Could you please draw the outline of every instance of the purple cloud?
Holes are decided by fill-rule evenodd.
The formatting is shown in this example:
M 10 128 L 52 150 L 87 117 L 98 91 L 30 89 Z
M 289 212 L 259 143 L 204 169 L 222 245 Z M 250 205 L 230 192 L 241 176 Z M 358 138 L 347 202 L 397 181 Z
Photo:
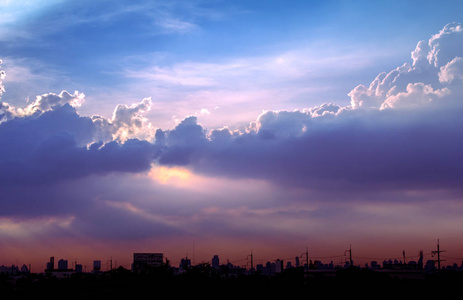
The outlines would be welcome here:
M 4 142 L 0 148 L 2 170 L 0 174 L 3 183 L 50 182 L 60 179 L 69 179 L 113 172 L 141 172 L 149 170 L 152 163 L 187 166 L 200 173 L 241 178 L 259 178 L 286 185 L 293 185 L 314 189 L 318 188 L 358 186 L 364 184 L 371 188 L 394 186 L 447 184 L 458 178 L 461 144 L 458 138 L 461 126 L 461 105 L 458 101 L 462 84 L 459 69 L 459 53 L 445 50 L 448 44 L 453 50 L 456 43 L 462 43 L 462 31 L 459 24 L 450 24 L 426 43 L 420 42 L 412 53 L 413 64 L 406 64 L 388 73 L 381 73 L 367 88 L 360 85 L 351 92 L 351 106 L 341 107 L 329 103 L 302 111 L 266 111 L 250 124 L 247 132 L 233 132 L 227 129 L 208 132 L 199 125 L 196 117 L 188 117 L 172 130 L 142 133 L 155 130 L 142 115 L 151 109 L 151 99 L 144 99 L 141 103 L 130 106 L 120 105 L 115 109 L 112 119 L 95 116 L 91 118 L 79 116 L 71 105 L 80 106 L 83 101 L 82 93 L 47 94 L 40 96 L 24 110 L 12 109 L 15 118 L 0 124 L 0 136 Z M 141 133 L 154 138 L 154 142 L 133 137 Z
M 463 119 L 461 62 L 463 45 L 461 25 L 450 24 L 427 42 L 420 42 L 412 53 L 412 62 L 377 76 L 368 87 L 360 85 L 351 90 L 351 104 L 344 107 L 328 103 L 301 111 L 265 111 L 243 131 L 227 128 L 208 130 L 202 127 L 196 117 L 187 117 L 172 130 L 156 129 L 144 116 L 151 108 L 151 100 L 145 99 L 138 104 L 117 106 L 111 118 L 79 116 L 77 109 L 84 99 L 81 93 L 46 94 L 39 97 L 25 110 L 0 102 L 0 185 L 2 189 L 0 211 L 3 216 L 73 215 L 74 230 L 101 236 L 129 238 L 185 232 L 187 226 L 178 229 L 173 222 L 166 222 L 156 214 L 170 213 L 155 205 L 156 201 L 181 201 L 185 194 L 175 194 L 175 187 L 168 190 L 156 185 L 142 189 L 133 181 L 122 194 L 123 175 L 145 174 L 155 166 L 182 167 L 209 178 L 258 179 L 289 192 L 293 189 L 302 190 L 304 199 L 341 200 L 391 201 L 387 195 L 406 190 L 445 190 L 449 193 L 460 192 L 463 173 Z M 211 218 L 196 226 L 201 229 L 216 221 Z M 327 214 L 325 209 L 309 212 L 314 216 Z M 116 174 L 117 183 L 110 183 L 107 176 Z M 151 195 L 145 202 L 136 200 L 143 194 Z M 97 217 L 92 209 L 100 209 L 105 216 Z M 138 209 L 149 215 L 141 218 Z M 140 206 L 131 207 L 133 202 Z
M 139 172 L 148 170 L 156 152 L 156 146 L 144 140 L 130 139 L 123 143 L 114 141 L 106 143 L 94 143 L 95 125 L 89 117 L 80 117 L 70 105 L 64 105 L 35 117 L 16 118 L 10 121 L 0 124 L 0 138 L 3 142 L 0 148 L 1 157 L 0 162 L 1 167 L 0 176 L 2 184 L 12 184 L 45 182 L 52 183 L 59 180 L 78 178 L 94 174 L 104 174 L 110 172 Z
M 413 63 L 404 65 L 388 73 L 382 73 L 367 87 L 360 85 L 351 91 L 351 105 L 344 107 L 329 104 L 303 111 L 268 111 L 260 115 L 255 122 L 251 122 L 247 132 L 233 133 L 227 129 L 215 130 L 209 133 L 208 140 L 195 119 L 187 119 L 174 130 L 165 134 L 165 141 L 184 141 L 183 147 L 171 146 L 163 149 L 159 163 L 190 165 L 195 171 L 216 176 L 230 176 L 238 178 L 260 178 L 284 185 L 294 185 L 311 189 L 329 189 L 350 188 L 365 189 L 457 187 L 462 174 L 461 162 L 462 144 L 460 137 L 463 132 L 461 117 L 463 110 L 461 99 L 463 82 L 459 73 L 463 42 L 463 30 L 459 24 L 449 24 L 427 42 L 420 42 L 412 53 Z

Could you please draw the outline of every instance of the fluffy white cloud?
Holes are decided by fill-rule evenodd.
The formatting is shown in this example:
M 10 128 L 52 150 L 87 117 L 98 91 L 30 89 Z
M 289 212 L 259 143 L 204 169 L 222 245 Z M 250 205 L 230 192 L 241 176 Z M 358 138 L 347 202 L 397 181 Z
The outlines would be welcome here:
M 5 90 L 4 91 L 3 81 L 6 75 L 4 71 L 5 70 L 0 69 L 0 98 L 1 100 L 1 96 Z M 1 66 L 2 62 L 0 59 L 0 64 Z
M 72 94 L 66 91 L 62 91 L 60 94 L 50 93 L 39 95 L 36 97 L 35 101 L 23 108 L 19 107 L 15 107 L 4 102 L 0 102 L 1 108 L 0 113 L 0 117 L 3 116 L 3 118 L 0 118 L 0 123 L 2 120 L 5 121 L 11 119 L 15 117 L 38 116 L 47 111 L 51 111 L 55 108 L 60 107 L 66 104 L 76 108 L 81 106 L 85 100 L 85 94 L 76 91 Z
M 443 97 L 451 93 L 449 89 L 445 88 L 438 90 L 434 90 L 430 85 L 426 85 L 422 83 L 409 83 L 407 87 L 406 91 L 395 94 L 388 97 L 386 99 L 381 105 L 381 109 L 392 108 L 412 108 L 421 105 L 425 105 L 434 101 L 438 100 Z
M 438 68 L 446 64 L 457 56 L 461 56 L 461 48 L 463 44 L 463 28 L 461 24 L 455 23 L 450 23 L 445 26 L 440 32 L 434 35 L 430 38 L 428 43 L 430 48 L 429 52 L 427 56 L 429 63 L 433 65 Z
M 439 76 L 439 80 L 443 83 L 450 83 L 455 80 L 463 81 L 463 58 L 459 57 L 455 57 L 455 58 L 440 68 Z
M 463 33 L 462 26 L 456 23 L 452 23 L 445 26 L 438 34 L 434 35 L 427 41 L 420 41 L 411 55 L 412 64 L 406 63 L 392 71 L 379 74 L 369 86 L 359 85 L 348 94 L 351 98 L 351 105 L 353 109 L 364 108 L 409 107 L 413 106 L 417 107 L 426 103 L 430 103 L 438 99 L 446 99 L 445 95 L 453 95 L 461 93 L 461 89 L 457 86 L 448 84 L 455 78 L 460 78 L 461 66 L 460 58 L 463 54 Z
M 116 106 L 111 119 L 107 119 L 100 116 L 93 116 L 92 118 L 95 123 L 98 124 L 100 134 L 99 135 L 102 141 L 113 140 L 117 140 L 123 142 L 131 138 L 135 138 L 152 141 L 155 134 L 155 129 L 145 116 L 146 113 L 150 111 L 152 104 L 151 98 L 145 98 L 140 103 L 136 103 L 129 106 L 129 105 L 120 104 Z
M 0 69 L 0 123 L 3 121 L 10 119 L 14 113 L 14 111 L 10 105 L 1 101 L 1 97 L 5 90 L 3 83 L 3 81 L 6 75 L 4 70 Z M 0 64 L 1 66 L 2 62 L 0 59 Z
M 24 109 L 18 109 L 18 113 L 21 115 L 32 115 L 38 112 L 40 113 L 51 110 L 55 107 L 59 106 L 63 106 L 64 104 L 68 104 L 76 108 L 81 106 L 85 100 L 85 95 L 76 91 L 72 94 L 66 91 L 63 91 L 59 94 L 50 93 L 37 96 L 35 101 L 29 105 Z

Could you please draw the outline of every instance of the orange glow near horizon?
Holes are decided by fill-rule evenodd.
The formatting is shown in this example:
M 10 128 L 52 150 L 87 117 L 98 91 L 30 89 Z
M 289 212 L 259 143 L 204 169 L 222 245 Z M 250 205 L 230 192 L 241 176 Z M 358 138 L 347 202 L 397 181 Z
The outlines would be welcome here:
M 355 265 L 363 265 L 374 260 L 381 264 L 383 259 L 401 259 L 403 249 L 406 253 L 407 261 L 414 260 L 421 249 L 425 253 L 425 260 L 431 259 L 429 253 L 436 248 L 436 240 L 426 240 L 419 238 L 408 240 L 404 237 L 397 239 L 389 237 L 371 237 L 365 236 L 351 241 L 347 238 L 334 240 L 330 237 L 313 237 L 306 240 L 289 236 L 283 237 L 270 235 L 257 240 L 253 237 L 225 237 L 220 235 L 206 236 L 199 234 L 194 234 L 188 237 L 162 237 L 138 240 L 120 240 L 110 241 L 103 239 L 94 239 L 86 237 L 66 236 L 55 237 L 44 235 L 35 240 L 20 238 L 5 238 L 0 250 L 1 264 L 9 265 L 14 264 L 22 265 L 31 263 L 33 272 L 42 272 L 49 257 L 54 256 L 56 262 L 60 259 L 67 259 L 70 266 L 75 262 L 83 265 L 89 271 L 94 260 L 101 260 L 104 271 L 109 267 L 109 261 L 112 260 L 113 267 L 121 266 L 130 270 L 133 252 L 159 252 L 169 259 L 172 266 L 177 267 L 180 259 L 188 256 L 193 263 L 208 262 L 215 254 L 219 255 L 221 263 L 225 263 L 229 259 L 232 264 L 242 267 L 248 263 L 247 257 L 253 252 L 254 264 L 280 259 L 286 261 L 293 261 L 295 257 L 303 255 L 307 249 L 311 260 L 321 260 L 324 264 L 333 261 L 336 265 L 346 259 L 345 251 L 349 249 L 351 243 Z M 460 253 L 463 249 L 459 248 L 456 240 L 451 240 L 447 237 L 441 240 L 441 248 L 447 251 L 451 256 L 460 257 Z M 445 265 L 453 263 L 450 259 L 446 260 Z M 454 260 L 459 265 L 462 260 Z
M 210 261 L 214 254 L 218 254 L 222 263 L 229 260 L 234 265 L 245 265 L 247 256 L 253 253 L 255 264 L 279 259 L 290 261 L 304 253 L 308 247 L 309 259 L 318 259 L 325 263 L 332 261 L 339 265 L 345 258 L 345 251 L 352 245 L 354 263 L 360 266 L 375 260 L 380 263 L 385 259 L 401 259 L 402 251 L 406 252 L 407 260 L 414 260 L 421 249 L 425 252 L 425 259 L 431 259 L 429 252 L 436 250 L 437 237 L 441 239 L 441 246 L 449 256 L 459 259 L 446 258 L 445 266 L 454 263 L 461 265 L 463 249 L 459 242 L 460 215 L 456 213 L 441 220 L 439 226 L 422 218 L 429 207 L 434 208 L 434 203 L 424 203 L 418 208 L 407 202 L 392 205 L 380 202 L 350 203 L 306 201 L 297 201 L 300 197 L 299 193 L 289 190 L 279 194 L 271 184 L 261 180 L 221 178 L 198 175 L 187 169 L 153 166 L 150 172 L 144 175 L 138 174 L 125 177 L 121 189 L 141 181 L 151 183 L 149 191 L 155 188 L 167 194 L 183 189 L 190 197 L 165 199 L 154 193 L 149 197 L 130 197 L 120 198 L 101 195 L 95 198 L 99 208 L 110 207 L 108 211 L 102 210 L 114 223 L 121 222 L 118 216 L 128 216 L 128 220 L 139 220 L 143 226 L 140 230 L 149 226 L 167 228 L 148 236 L 129 238 L 122 236 L 105 236 L 106 232 L 101 231 L 99 235 L 88 235 L 86 219 L 79 216 L 39 217 L 31 219 L 13 218 L 0 218 L 0 237 L 2 244 L 0 251 L 0 265 L 31 263 L 33 272 L 42 272 L 49 257 L 54 256 L 56 261 L 62 258 L 68 260 L 69 264 L 76 262 L 90 268 L 93 260 L 101 260 L 105 270 L 108 261 L 112 260 L 113 266 L 131 267 L 133 252 L 161 252 L 176 268 L 181 258 L 187 255 L 195 263 Z M 447 201 L 445 207 L 458 211 L 460 204 L 453 201 Z M 175 209 L 168 209 L 169 205 L 181 207 L 186 203 L 185 210 L 180 213 Z M 357 217 L 354 223 L 348 222 L 352 217 Z M 330 214 L 337 209 L 343 213 Z M 168 234 L 169 228 L 174 230 L 172 234 Z

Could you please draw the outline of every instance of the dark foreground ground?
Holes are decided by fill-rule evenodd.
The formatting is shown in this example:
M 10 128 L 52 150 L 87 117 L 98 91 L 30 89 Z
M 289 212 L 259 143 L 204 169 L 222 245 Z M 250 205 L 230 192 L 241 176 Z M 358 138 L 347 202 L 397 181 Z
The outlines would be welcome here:
M 355 297 L 355 299 L 383 299 L 387 298 L 398 299 L 428 299 L 434 297 L 441 299 L 462 299 L 463 271 L 443 271 L 425 275 L 420 279 L 398 279 L 385 274 L 365 269 L 352 268 L 340 270 L 332 277 L 322 276 L 304 276 L 303 270 L 297 269 L 273 276 L 253 275 L 227 276 L 216 274 L 202 270 L 193 270 L 180 275 L 175 275 L 166 270 L 152 270 L 143 274 L 136 274 L 124 269 L 118 269 L 99 276 L 83 274 L 67 279 L 48 278 L 42 275 L 31 275 L 15 280 L 7 276 L 0 276 L 0 299 L 155 299 L 197 297 L 215 299 L 263 299 L 267 298 L 276 299 L 331 299 L 345 297 Z

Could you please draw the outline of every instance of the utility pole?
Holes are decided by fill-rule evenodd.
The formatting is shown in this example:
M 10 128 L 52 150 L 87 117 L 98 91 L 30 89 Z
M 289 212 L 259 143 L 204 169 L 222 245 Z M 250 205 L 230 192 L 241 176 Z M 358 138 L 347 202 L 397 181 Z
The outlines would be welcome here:
M 445 250 L 440 250 L 439 239 L 437 241 L 437 251 L 432 251 L 432 255 L 433 257 L 436 253 L 437 255 L 437 260 L 438 266 L 438 270 L 441 270 L 441 261 L 445 261 L 440 259 L 440 254 L 441 252 L 445 252 Z
M 352 251 L 351 246 L 350 244 L 349 254 L 350 252 L 350 264 L 352 268 L 353 266 Z
M 351 244 L 349 250 L 346 250 L 345 253 L 346 256 L 346 252 L 349 252 L 349 259 L 350 267 L 353 267 L 352 253 Z
M 308 248 L 307 246 L 306 252 L 301 254 L 301 258 L 305 253 L 306 261 L 307 264 L 305 265 L 307 266 L 306 270 L 308 274 L 309 267 L 309 263 L 308 252 Z
M 253 265 L 253 254 L 251 249 L 251 254 L 246 257 L 249 258 L 250 256 L 251 260 L 251 273 L 252 275 L 254 270 Z
M 253 263 L 253 254 L 251 249 L 251 270 L 252 274 L 254 270 Z

